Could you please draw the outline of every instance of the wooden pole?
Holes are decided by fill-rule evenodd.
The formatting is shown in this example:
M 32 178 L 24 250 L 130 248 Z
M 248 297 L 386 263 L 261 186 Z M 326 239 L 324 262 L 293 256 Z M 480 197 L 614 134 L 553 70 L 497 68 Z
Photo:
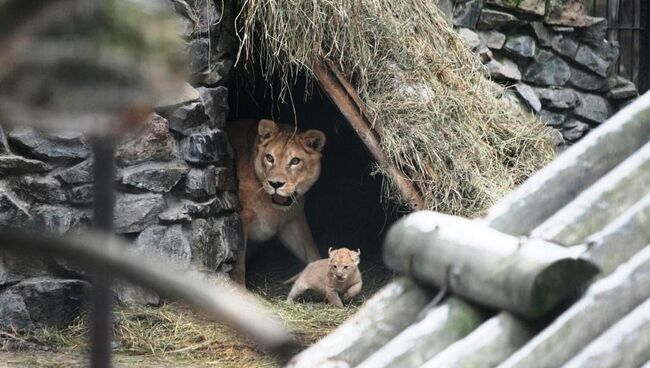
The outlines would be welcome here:
M 361 309 L 352 317 L 341 325 L 334 331 L 296 356 L 289 362 L 288 367 L 297 368 L 311 368 L 329 364 L 333 366 L 355 366 L 361 362 L 415 321 L 423 308 L 433 298 L 433 292 L 417 285 L 407 278 L 398 278 L 383 288 L 367 301 Z
M 640 252 L 628 262 L 620 267 L 611 275 L 593 284 L 584 296 L 523 347 L 499 366 L 501 368 L 527 368 L 560 367 L 579 352 L 598 336 L 644 301 L 650 297 L 650 245 Z
M 336 68 L 334 64 L 330 62 L 330 66 L 325 62 L 317 62 L 311 67 L 320 86 L 328 95 L 376 161 L 388 167 L 391 181 L 395 184 L 402 198 L 412 210 L 419 210 L 424 208 L 424 202 L 420 194 L 399 169 L 394 166 L 386 156 L 381 147 L 378 135 L 372 128 L 364 112 L 368 112 L 365 106 L 353 88 Z
M 527 240 L 505 234 L 476 222 L 461 218 L 428 211 L 420 211 L 407 216 L 393 225 L 386 238 L 384 249 L 384 262 L 394 270 L 411 275 L 416 279 L 439 288 L 446 287 L 452 292 L 481 304 L 510 311 L 521 316 L 532 318 L 540 317 L 572 295 L 597 273 L 597 268 L 589 262 L 576 258 L 584 251 L 584 247 L 570 249 L 540 240 L 533 239 Z

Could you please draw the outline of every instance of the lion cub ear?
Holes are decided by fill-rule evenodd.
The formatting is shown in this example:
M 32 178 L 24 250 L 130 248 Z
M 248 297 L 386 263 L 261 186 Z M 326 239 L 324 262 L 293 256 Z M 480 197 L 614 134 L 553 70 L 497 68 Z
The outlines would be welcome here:
M 332 247 L 329 247 L 328 252 L 329 257 L 331 258 L 333 254 L 333 252 L 334 252 Z
M 358 265 L 360 262 L 360 256 L 361 252 L 360 249 L 357 249 L 356 253 L 355 262 Z
M 279 127 L 274 121 L 266 119 L 261 119 L 258 124 L 258 134 L 260 143 L 264 143 L 274 137 L 275 134 L 279 131 Z
M 308 130 L 302 134 L 302 140 L 303 144 L 307 150 L 313 150 L 311 151 L 321 152 L 323 149 L 326 141 L 326 137 L 324 133 L 318 130 Z

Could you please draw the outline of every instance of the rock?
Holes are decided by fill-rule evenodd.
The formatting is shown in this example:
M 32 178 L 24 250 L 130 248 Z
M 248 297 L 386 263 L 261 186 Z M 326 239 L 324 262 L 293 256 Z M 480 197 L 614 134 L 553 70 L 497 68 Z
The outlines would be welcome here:
M 608 85 L 607 79 L 597 75 L 591 72 L 576 68 L 572 68 L 571 77 L 568 83 L 573 86 L 584 90 L 593 91 L 597 91 L 601 90 Z
M 176 107 L 181 105 L 199 101 L 200 97 L 199 91 L 186 82 L 182 82 L 181 88 L 172 90 L 167 90 L 160 92 L 163 94 L 156 95 L 157 99 L 154 105 L 157 109 L 168 109 L 173 106 Z
M 535 88 L 534 90 L 537 95 L 544 106 L 556 109 L 569 109 L 578 105 L 579 101 L 579 97 L 572 89 L 564 88 L 555 89 L 549 88 Z
M 0 285 L 5 287 L 9 284 L 14 284 L 28 277 L 47 276 L 49 270 L 48 263 L 50 262 L 43 257 L 35 256 L 27 257 L 23 254 L 2 251 L 0 254 Z
M 478 54 L 480 58 L 482 63 L 486 64 L 493 60 L 493 54 L 491 50 L 485 46 L 483 46 L 478 50 Z
M 543 122 L 548 126 L 558 128 L 562 126 L 566 119 L 566 114 L 558 113 L 546 110 L 541 110 L 537 116 Z
M 578 140 L 584 136 L 589 130 L 589 125 L 578 120 L 573 119 L 566 122 L 562 132 L 563 136 L 567 141 L 574 142 Z
M 4 130 L 0 125 L 0 154 L 9 154 L 11 153 L 6 137 Z
M 607 77 L 611 66 L 618 56 L 618 47 L 604 40 L 600 47 L 596 48 L 586 45 L 580 46 L 575 57 L 576 62 L 586 67 L 597 74 L 603 77 Z
M 454 0 L 438 0 L 437 5 L 441 12 L 444 16 L 447 23 L 451 25 L 452 23 L 453 16 Z
M 119 279 L 115 281 L 113 289 L 118 302 L 124 304 L 159 306 L 161 303 L 161 298 L 155 293 L 136 285 L 127 282 Z
M 138 135 L 127 140 L 118 147 L 116 157 L 118 162 L 122 165 L 131 165 L 151 160 L 168 161 L 173 158 L 174 143 L 173 138 L 169 132 L 169 128 L 167 120 L 156 114 L 152 114 L 144 128 Z
M 552 49 L 561 55 L 571 58 L 575 58 L 578 50 L 579 45 L 575 40 L 570 37 L 561 34 L 554 37 L 552 41 L 552 46 L 551 44 Z
M 531 87 L 523 83 L 517 83 L 514 87 L 516 92 L 531 110 L 538 112 L 541 110 L 541 103 L 534 91 Z
M 209 86 L 224 85 L 229 81 L 230 73 L 233 67 L 234 62 L 231 58 L 215 57 L 214 44 L 212 46 L 207 38 L 199 38 L 189 42 L 186 47 L 186 52 L 189 56 L 190 61 L 188 67 L 190 73 L 193 77 L 195 83 Z M 221 37 L 222 40 L 227 37 Z
M 184 135 L 188 135 L 198 127 L 208 122 L 208 118 L 206 114 L 202 102 L 193 102 L 191 103 L 159 110 L 157 112 L 168 121 L 169 129 Z
M 574 27 L 562 26 L 551 26 L 552 30 L 559 33 L 572 33 L 576 30 L 575 29 Z
M 486 65 L 490 74 L 491 78 L 497 81 L 517 81 L 521 80 L 521 74 L 517 65 L 509 59 L 505 58 L 498 60 L 495 58 Z
M 66 328 L 77 317 L 85 304 L 87 292 L 89 286 L 85 281 L 77 280 L 57 279 L 46 277 L 26 279 L 3 290 L 0 294 L 0 328 L 9 331 L 15 330 L 22 331 L 31 330 L 35 328 Z
M 63 170 L 54 176 L 68 184 L 82 184 L 89 183 L 93 182 L 93 168 L 94 164 L 93 159 L 88 159 L 72 167 Z
M 23 202 L 15 196 L 15 195 L 5 188 L 0 187 L 0 229 L 5 228 L 23 228 L 25 224 L 31 217 L 29 205 Z
M 217 128 L 221 129 L 225 128 L 227 115 L 229 110 L 228 99 L 228 88 L 221 86 L 214 88 L 199 87 L 198 90 L 205 109 L 205 113 L 208 117 L 208 126 L 212 128 Z
M 202 199 L 214 195 L 219 191 L 232 191 L 236 190 L 236 184 L 234 180 L 234 174 L 231 170 L 221 167 L 209 166 L 205 169 L 195 168 L 191 169 L 186 177 L 185 188 L 185 193 L 195 199 Z
M 135 249 L 140 253 L 146 256 L 150 256 L 164 259 L 181 269 L 185 269 L 189 268 L 192 256 L 191 251 L 190 244 L 183 234 L 182 226 L 178 224 L 167 227 L 166 226 L 154 225 L 147 227 L 138 237 L 135 242 Z
M 73 204 L 80 205 L 92 204 L 94 197 L 94 185 L 90 184 L 86 184 L 78 186 L 71 188 L 68 195 L 68 201 Z
M 621 100 L 630 98 L 638 96 L 638 91 L 634 83 L 619 76 L 619 84 L 614 88 L 609 91 L 606 98 L 613 100 Z
M 604 98 L 600 96 L 592 94 L 580 93 L 579 95 L 580 99 L 580 103 L 574 110 L 575 115 L 589 121 L 596 123 L 603 123 L 611 114 L 612 108 L 609 102 Z
M 521 0 L 517 1 L 507 0 L 486 0 L 486 3 L 502 7 L 516 9 L 521 11 L 538 15 L 545 15 L 545 0 Z
M 605 18 L 595 18 L 595 23 L 588 27 L 581 28 L 578 33 L 578 39 L 583 42 L 587 43 L 593 46 L 597 47 L 603 43 L 607 36 L 608 23 Z
M 555 33 L 550 30 L 547 26 L 540 21 L 536 21 L 529 23 L 534 32 L 541 47 L 551 47 L 553 38 L 555 37 Z
M 535 41 L 531 36 L 523 35 L 516 35 L 514 36 L 509 36 L 505 44 L 504 49 L 512 55 L 524 58 L 534 58 L 536 46 Z
M 207 201 L 201 202 L 196 202 L 188 200 L 182 200 L 169 206 L 167 210 L 158 216 L 161 221 L 174 223 L 181 222 L 188 222 L 195 218 L 202 218 L 214 216 L 227 212 L 239 211 L 241 209 L 237 195 L 231 192 L 223 192 Z
M 148 226 L 157 222 L 157 216 L 165 209 L 166 205 L 162 195 L 150 193 L 142 194 L 130 194 L 122 193 L 118 195 L 115 206 L 114 227 L 116 233 L 130 233 L 142 231 Z
M 485 43 L 487 47 L 491 49 L 498 50 L 502 49 L 505 43 L 506 39 L 506 35 L 502 33 L 495 30 L 491 30 L 487 31 L 478 31 L 479 36 L 484 43 Z
M 53 169 L 50 165 L 44 162 L 37 160 L 29 159 L 16 155 L 4 155 L 0 157 L 0 175 L 20 175 L 32 173 L 43 173 Z
M 545 18 L 545 23 L 552 25 L 568 26 L 573 27 L 588 27 L 599 22 L 598 18 L 587 16 L 584 9 L 583 0 L 547 0 Z
M 480 40 L 478 35 L 476 33 L 469 29 L 465 28 L 459 28 L 458 31 L 459 36 L 462 38 L 472 51 L 473 51 L 477 50 L 480 44 Z
M 229 161 L 233 156 L 233 152 L 228 140 L 226 133 L 222 130 L 215 129 L 194 133 L 183 139 L 181 145 L 181 149 L 183 157 L 186 161 L 195 164 L 201 164 L 205 165 Z
M 521 20 L 515 16 L 511 14 L 504 12 L 484 8 L 481 12 L 479 19 L 477 23 L 476 28 L 480 30 L 500 29 L 509 28 L 514 28 L 525 24 L 525 21 Z
M 453 17 L 452 21 L 453 25 L 460 27 L 475 28 L 481 14 L 481 2 L 478 0 L 472 0 L 466 1 L 462 0 L 457 2 L 453 12 Z
M 535 57 L 535 62 L 528 67 L 524 73 L 523 80 L 537 85 L 558 86 L 562 86 L 566 84 L 570 78 L 571 72 L 569 65 L 563 60 L 552 53 L 541 49 Z
M 192 30 L 194 31 L 188 36 L 195 36 L 207 35 L 212 31 L 219 31 L 217 27 L 222 18 L 221 7 L 215 5 L 215 3 L 202 0 L 171 0 L 178 14 L 191 21 L 193 25 Z
M 121 183 L 154 192 L 163 193 L 169 192 L 191 169 L 183 162 L 177 161 L 163 163 L 146 163 L 129 167 L 121 171 Z
M 71 230 L 76 229 L 89 222 L 89 220 L 86 214 L 78 210 L 68 207 L 62 206 L 43 205 L 32 210 L 33 219 L 31 220 L 32 228 L 40 231 L 44 231 L 56 235 L 62 235 Z
M 44 203 L 63 203 L 66 199 L 66 195 L 59 182 L 53 178 L 49 177 L 40 177 L 24 176 L 14 182 L 14 191 L 22 197 L 31 200 Z
M 31 128 L 19 128 L 12 131 L 9 135 L 9 141 L 24 150 L 30 155 L 39 159 L 50 160 L 78 160 L 86 158 L 91 154 L 79 135 L 62 134 L 58 135 L 40 133 Z
M 201 265 L 206 269 L 212 271 L 216 271 L 223 266 L 224 262 L 232 259 L 234 254 L 243 241 L 239 216 L 235 214 L 230 216 L 217 218 L 203 219 L 197 219 L 190 224 L 189 237 L 192 248 L 192 262 L 196 265 Z

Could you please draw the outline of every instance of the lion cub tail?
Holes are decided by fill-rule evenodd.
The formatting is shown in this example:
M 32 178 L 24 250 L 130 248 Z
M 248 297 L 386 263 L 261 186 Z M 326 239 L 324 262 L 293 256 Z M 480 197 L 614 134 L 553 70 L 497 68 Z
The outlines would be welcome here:
M 302 271 L 292 277 L 284 281 L 282 284 L 288 284 L 293 282 L 297 280 L 298 278 L 302 273 Z

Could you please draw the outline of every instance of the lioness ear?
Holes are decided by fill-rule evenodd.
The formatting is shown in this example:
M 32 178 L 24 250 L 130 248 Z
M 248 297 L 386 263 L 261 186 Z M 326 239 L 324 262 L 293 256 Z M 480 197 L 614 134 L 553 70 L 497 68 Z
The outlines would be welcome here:
M 331 257 L 333 252 L 332 247 L 329 247 L 328 252 L 329 257 Z
M 308 130 L 302 134 L 302 138 L 303 144 L 308 150 L 312 150 L 320 153 L 323 149 L 326 141 L 326 137 L 324 133 L 318 130 Z
M 260 142 L 262 143 L 272 138 L 279 130 L 277 125 L 273 120 L 261 119 L 258 124 L 258 134 Z

